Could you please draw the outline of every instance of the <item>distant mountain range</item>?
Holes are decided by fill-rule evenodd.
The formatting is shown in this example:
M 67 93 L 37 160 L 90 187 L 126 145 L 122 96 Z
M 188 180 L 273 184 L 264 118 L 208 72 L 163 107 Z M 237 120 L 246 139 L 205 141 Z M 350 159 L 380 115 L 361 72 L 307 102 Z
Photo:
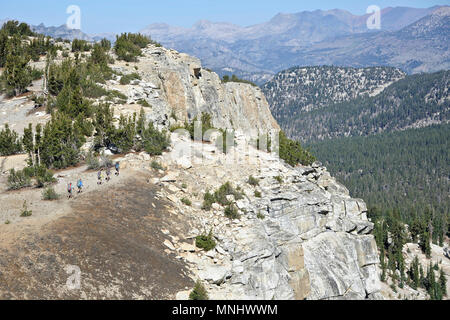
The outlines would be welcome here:
M 354 15 L 348 11 L 336 9 L 325 11 L 320 10 L 286 14 L 280 13 L 267 22 L 251 26 L 244 27 L 225 22 L 211 22 L 203 19 L 190 28 L 177 27 L 162 23 L 151 24 L 140 31 L 166 46 L 200 58 L 205 66 L 212 69 L 221 75 L 234 74 L 260 84 L 267 82 L 279 71 L 295 66 L 328 65 L 363 67 L 386 65 L 400 68 L 408 73 L 432 72 L 449 68 L 450 64 L 449 44 L 450 6 L 436 6 L 423 9 L 404 7 L 386 8 L 381 11 L 381 30 L 368 30 L 366 23 L 369 15 Z M 48 35 L 72 40 L 76 38 L 92 41 L 97 41 L 103 38 L 115 41 L 115 34 L 111 33 L 89 35 L 77 30 L 68 29 L 65 25 L 51 28 L 41 24 L 32 27 L 33 31 Z
M 268 22 L 248 27 L 242 27 L 227 23 L 215 23 L 207 21 L 200 21 L 191 28 L 172 27 L 166 24 L 152 24 L 141 31 L 164 45 L 199 57 L 207 67 L 211 68 L 220 74 L 235 74 L 262 84 L 277 72 L 293 66 L 324 65 L 324 64 L 360 67 L 382 65 L 388 65 L 398 67 L 409 73 L 430 72 L 448 68 L 450 59 L 448 49 L 449 37 L 449 15 L 450 7 L 446 6 L 420 9 L 400 7 L 383 9 L 381 13 L 381 31 L 368 30 L 366 24 L 369 15 L 358 16 L 342 10 L 302 12 L 294 14 L 278 14 Z

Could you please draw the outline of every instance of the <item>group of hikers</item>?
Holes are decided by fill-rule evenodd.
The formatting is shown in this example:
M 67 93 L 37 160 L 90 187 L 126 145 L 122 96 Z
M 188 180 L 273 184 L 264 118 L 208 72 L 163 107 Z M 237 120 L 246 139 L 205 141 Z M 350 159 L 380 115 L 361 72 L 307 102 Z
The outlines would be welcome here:
M 102 184 L 103 176 L 104 169 L 103 168 L 98 171 L 97 176 L 98 180 L 97 184 L 100 185 Z M 73 197 L 73 189 L 72 182 L 69 182 L 67 192 L 68 190 L 68 197 L 69 199 Z M 83 182 L 81 178 L 77 180 L 77 183 L 78 193 L 82 193 L 83 187 Z M 105 179 L 108 183 L 111 179 L 111 168 L 108 166 L 105 171 L 106 171 L 106 179 Z M 115 173 L 116 176 L 119 176 L 120 172 L 120 166 L 119 162 L 116 162 L 114 167 L 115 167 L 116 172 Z

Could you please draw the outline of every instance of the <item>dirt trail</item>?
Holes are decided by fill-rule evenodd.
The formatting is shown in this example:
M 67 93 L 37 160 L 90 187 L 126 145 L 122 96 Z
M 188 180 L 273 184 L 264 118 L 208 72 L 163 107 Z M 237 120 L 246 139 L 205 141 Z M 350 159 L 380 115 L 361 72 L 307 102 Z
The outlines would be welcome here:
M 33 212 L 34 219 L 24 220 L 8 225 L 0 225 L 0 299 L 171 299 L 178 291 L 193 287 L 193 282 L 188 276 L 184 265 L 167 252 L 163 244 L 166 237 L 160 230 L 167 229 L 175 233 L 174 226 L 182 224 L 178 217 L 170 213 L 170 203 L 159 199 L 157 195 L 158 187 L 147 182 L 152 174 L 148 171 L 139 171 L 130 170 L 112 183 L 100 185 L 90 183 L 97 178 L 95 173 L 84 172 L 82 168 L 76 168 L 57 185 L 65 185 L 66 180 L 77 175 L 86 175 L 87 183 L 92 189 L 74 200 L 69 201 L 65 199 L 49 204 L 48 212 L 40 212 L 38 204 Z M 69 290 L 66 285 L 69 275 L 64 268 L 68 265 L 78 266 L 81 271 L 81 290 Z M 36 190 L 29 190 L 28 193 L 32 194 Z

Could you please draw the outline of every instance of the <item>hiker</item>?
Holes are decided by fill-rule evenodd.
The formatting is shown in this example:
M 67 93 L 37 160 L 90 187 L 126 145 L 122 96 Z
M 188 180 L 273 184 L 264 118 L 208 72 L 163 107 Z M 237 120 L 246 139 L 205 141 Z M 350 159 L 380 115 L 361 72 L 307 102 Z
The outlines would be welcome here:
M 98 175 L 98 180 L 97 184 L 100 185 L 102 184 L 102 177 L 103 169 L 99 170 L 101 171 L 98 171 L 97 177 Z
M 78 193 L 81 193 L 82 192 L 83 184 L 82 180 L 80 178 L 77 183 L 78 191 Z
M 68 186 L 68 197 L 69 199 L 72 198 L 72 192 L 73 188 L 72 187 L 72 183 L 69 183 Z
M 115 167 L 116 172 L 115 175 L 118 176 L 120 174 L 119 169 L 120 171 L 120 166 L 119 162 L 116 162 Z
M 109 166 L 106 170 L 106 174 L 107 178 L 106 176 L 106 181 L 109 182 L 111 178 L 110 179 L 111 171 L 110 167 Z

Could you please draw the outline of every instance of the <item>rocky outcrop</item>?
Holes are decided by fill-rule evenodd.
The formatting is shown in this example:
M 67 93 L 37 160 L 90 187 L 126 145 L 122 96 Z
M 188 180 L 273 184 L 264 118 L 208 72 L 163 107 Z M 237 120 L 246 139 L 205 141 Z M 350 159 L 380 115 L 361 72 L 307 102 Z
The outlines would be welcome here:
M 233 157 L 233 152 L 246 156 L 246 151 L 238 144 L 230 154 L 224 155 L 215 153 L 209 156 L 211 163 L 203 163 L 201 168 L 194 165 L 183 181 L 194 181 L 202 185 L 202 190 L 215 190 L 223 182 L 230 181 L 243 190 L 245 198 L 234 202 L 241 215 L 240 219 L 231 221 L 224 216 L 222 206 L 215 204 L 212 212 L 205 212 L 198 207 L 187 214 L 185 208 L 179 207 L 188 216 L 199 220 L 191 234 L 195 236 L 201 230 L 212 230 L 218 243 L 216 249 L 206 252 L 194 254 L 179 248 L 180 258 L 191 263 L 194 276 L 209 284 L 208 291 L 212 299 L 313 299 L 379 299 L 381 286 L 377 269 L 379 258 L 376 244 L 372 232 L 374 226 L 367 218 L 367 208 L 363 200 L 351 198 L 347 189 L 336 181 L 319 162 L 310 167 L 291 168 L 271 154 L 256 151 L 259 164 L 255 165 L 225 161 L 227 157 Z M 260 198 L 254 195 L 254 188 L 246 182 L 250 174 L 259 179 L 259 186 L 255 188 L 262 193 Z M 205 150 L 201 143 L 192 143 L 194 149 Z M 179 198 L 185 194 L 180 192 Z
M 142 81 L 136 80 L 124 88 L 118 87 L 118 90 L 127 95 L 129 104 L 136 103 L 143 98 L 151 107 L 146 110 L 148 119 L 166 127 L 177 122 L 181 124 L 186 120 L 190 121 L 202 112 L 211 113 L 213 125 L 218 128 L 225 128 L 243 131 L 248 136 L 256 136 L 258 132 L 265 133 L 274 129 L 279 131 L 279 126 L 270 113 L 269 107 L 264 95 L 259 88 L 248 84 L 231 82 L 223 83 L 217 74 L 202 67 L 199 59 L 171 50 L 150 45 L 143 50 L 143 55 L 137 65 Z M 124 73 L 137 72 L 133 69 L 115 65 L 115 68 Z
M 373 236 L 369 235 L 374 225 L 366 219 L 366 207 L 362 200 L 351 199 L 346 191 L 341 193 L 333 191 L 345 189 L 328 177 L 328 188 L 321 187 L 303 175 L 306 173 L 314 179 L 323 177 L 324 168 L 294 169 L 286 185 L 280 186 L 276 184 L 267 187 L 263 199 L 249 205 L 246 209 L 249 215 L 265 215 L 265 220 L 256 219 L 254 226 L 242 234 L 237 243 L 226 243 L 223 247 L 229 250 L 233 258 L 231 283 L 241 285 L 248 298 L 274 299 L 362 299 L 374 297 L 380 288 L 376 266 L 379 260 L 377 249 Z M 334 189 L 327 190 L 332 184 L 336 184 Z

